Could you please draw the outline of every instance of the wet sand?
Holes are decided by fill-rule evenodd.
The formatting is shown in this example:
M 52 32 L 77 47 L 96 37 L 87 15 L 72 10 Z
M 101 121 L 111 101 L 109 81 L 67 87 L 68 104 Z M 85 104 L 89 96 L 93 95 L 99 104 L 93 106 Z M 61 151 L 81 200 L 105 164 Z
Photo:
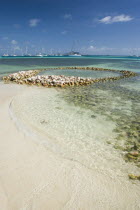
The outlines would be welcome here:
M 25 133 L 20 130 L 11 118 L 9 112 L 9 107 L 13 98 L 24 92 L 24 94 L 30 90 L 29 88 L 13 84 L 6 85 L 0 84 L 0 164 L 0 209 L 5 210 L 63 210 L 94 210 L 125 210 L 140 209 L 140 201 L 139 197 L 140 191 L 139 184 L 131 181 L 125 177 L 120 177 L 116 175 L 116 177 L 111 177 L 97 169 L 92 169 L 88 168 L 76 161 L 66 159 L 51 151 L 45 146 L 45 147 L 36 140 L 34 136 Z

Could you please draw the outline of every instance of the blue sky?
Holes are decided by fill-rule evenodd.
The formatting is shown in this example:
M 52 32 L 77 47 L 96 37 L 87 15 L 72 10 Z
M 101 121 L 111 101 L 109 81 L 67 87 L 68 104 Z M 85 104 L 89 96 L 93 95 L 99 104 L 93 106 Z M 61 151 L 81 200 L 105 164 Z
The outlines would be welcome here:
M 109 0 L 66 0 L 26 0 L 22 1 L 18 0 L 7 0 L 1 2 L 0 7 L 0 54 L 8 52 L 9 54 L 14 52 L 17 54 L 25 53 L 27 48 L 28 53 L 35 53 L 44 52 L 48 53 L 63 52 L 67 52 L 73 49 L 82 53 L 91 54 L 136 54 L 140 55 L 140 0 L 115 0 L 117 1 Z

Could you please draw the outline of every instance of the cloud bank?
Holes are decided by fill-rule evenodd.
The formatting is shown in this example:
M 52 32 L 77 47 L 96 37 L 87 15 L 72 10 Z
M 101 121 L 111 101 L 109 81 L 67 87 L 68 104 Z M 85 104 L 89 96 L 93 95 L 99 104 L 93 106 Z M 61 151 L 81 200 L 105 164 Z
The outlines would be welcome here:
M 126 48 L 128 47 L 124 48 L 126 47 L 119 48 L 111 47 L 103 46 L 99 47 L 94 45 L 91 45 L 87 47 L 82 47 L 80 51 L 84 54 L 95 55 L 138 55 L 140 54 L 140 50 L 139 46 L 138 48 L 128 48 L 130 47 Z

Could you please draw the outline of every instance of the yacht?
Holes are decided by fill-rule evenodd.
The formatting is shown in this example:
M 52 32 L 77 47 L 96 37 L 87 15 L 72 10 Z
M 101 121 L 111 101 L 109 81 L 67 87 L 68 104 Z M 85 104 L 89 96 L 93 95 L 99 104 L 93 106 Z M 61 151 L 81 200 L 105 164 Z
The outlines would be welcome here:
M 73 51 L 71 52 L 70 52 L 68 56 L 77 57 L 83 56 L 78 52 Z
M 44 56 L 40 53 L 35 56 L 37 57 L 42 57 Z
M 3 54 L 2 57 L 8 57 L 10 55 L 6 54 Z

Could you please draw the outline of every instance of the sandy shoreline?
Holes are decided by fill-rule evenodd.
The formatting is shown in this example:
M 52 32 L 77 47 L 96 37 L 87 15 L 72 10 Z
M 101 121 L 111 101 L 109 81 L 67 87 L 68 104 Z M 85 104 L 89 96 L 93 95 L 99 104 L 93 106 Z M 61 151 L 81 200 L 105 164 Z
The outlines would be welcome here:
M 69 210 L 97 210 L 105 210 L 136 209 L 134 210 L 140 209 L 140 205 L 139 194 L 140 192 L 138 184 L 133 184 L 128 180 L 122 181 L 119 177 L 113 178 L 100 173 L 98 170 L 92 170 L 88 169 L 77 162 L 61 158 L 60 156 L 50 151 L 45 147 L 36 141 L 34 141 L 32 136 L 27 136 L 19 130 L 11 119 L 9 113 L 9 105 L 13 97 L 19 94 L 23 91 L 27 91 L 28 87 L 26 87 L 10 84 L 8 85 L 0 84 L 0 112 L 1 118 L 0 125 L 0 209 L 5 210 L 58 210 L 62 209 Z

